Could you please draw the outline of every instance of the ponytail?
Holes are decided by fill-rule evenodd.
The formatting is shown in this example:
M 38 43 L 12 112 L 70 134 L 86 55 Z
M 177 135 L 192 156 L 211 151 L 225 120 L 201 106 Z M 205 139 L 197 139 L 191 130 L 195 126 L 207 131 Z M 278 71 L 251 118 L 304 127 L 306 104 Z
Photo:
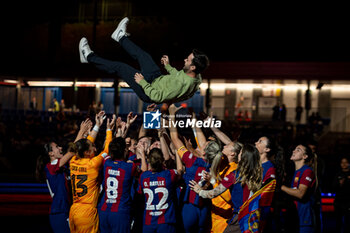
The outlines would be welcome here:
M 221 181 L 221 176 L 220 178 L 218 169 L 219 170 L 222 159 L 222 154 L 220 145 L 216 142 L 214 141 L 210 141 L 204 150 L 206 159 L 211 165 L 210 172 L 211 176 L 217 180 Z
M 154 148 L 149 152 L 148 159 L 148 160 L 151 166 L 153 172 L 159 172 L 163 170 L 164 168 L 164 158 L 162 152 L 159 148 Z

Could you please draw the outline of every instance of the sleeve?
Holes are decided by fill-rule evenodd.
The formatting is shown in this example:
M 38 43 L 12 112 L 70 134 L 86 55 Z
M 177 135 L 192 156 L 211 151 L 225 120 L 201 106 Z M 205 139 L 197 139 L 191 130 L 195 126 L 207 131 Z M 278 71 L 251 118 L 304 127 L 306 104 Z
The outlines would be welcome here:
M 300 179 L 300 180 L 299 184 L 303 184 L 307 186 L 307 187 L 311 187 L 314 182 L 315 176 L 314 172 L 310 169 L 306 169 L 303 173 Z
M 106 157 L 107 157 L 107 153 L 102 153 L 97 156 L 93 157 L 90 161 L 91 166 L 94 167 L 100 167 L 103 163 Z
M 143 193 L 142 188 L 142 174 L 141 172 L 140 178 L 138 184 L 139 182 L 138 186 L 137 191 L 140 195 L 141 194 Z
M 168 73 L 173 75 L 177 73 L 179 71 L 177 69 L 173 67 L 169 64 L 168 63 L 165 67 L 165 69 L 166 69 Z
M 170 84 L 167 86 L 172 88 L 170 89 L 169 87 L 169 89 L 165 87 L 160 90 L 153 87 L 152 84 L 148 83 L 145 79 L 141 80 L 139 84 L 143 89 L 146 95 L 153 101 L 159 103 L 166 101 L 164 100 L 169 100 L 175 98 L 180 91 L 178 87 L 176 85 Z
M 221 184 L 228 189 L 229 188 L 234 184 L 236 183 L 236 178 L 234 172 L 232 172 L 226 176 L 222 179 Z
M 177 151 L 181 159 L 184 163 L 186 167 L 192 167 L 192 166 L 196 160 L 198 158 L 195 156 L 189 151 L 187 149 L 185 146 L 183 146 L 179 148 L 178 151 Z
M 59 169 L 60 171 L 59 163 L 60 159 L 58 159 L 54 161 L 47 164 L 47 166 L 46 166 L 50 174 L 53 175 L 57 173 L 58 173 Z
M 269 179 L 271 178 L 274 179 L 276 178 L 276 169 L 274 167 L 270 167 L 267 171 L 263 179 L 263 183 L 264 182 Z
M 108 154 L 109 144 L 112 140 L 112 132 L 111 130 L 107 130 L 106 134 L 105 145 L 104 149 L 101 153 L 101 154 L 106 153 Z
M 181 146 L 177 151 L 181 159 L 182 159 L 183 155 L 187 152 L 188 152 L 187 148 L 185 146 Z
M 179 175 L 176 169 L 170 169 L 172 170 L 168 170 L 170 171 L 171 181 L 174 182 L 178 180 L 179 176 Z
M 91 141 L 93 144 L 95 142 L 95 138 L 94 138 L 89 135 L 87 136 L 87 140 Z
M 132 176 L 137 177 L 140 175 L 141 171 L 135 163 L 132 163 L 132 167 L 131 174 Z

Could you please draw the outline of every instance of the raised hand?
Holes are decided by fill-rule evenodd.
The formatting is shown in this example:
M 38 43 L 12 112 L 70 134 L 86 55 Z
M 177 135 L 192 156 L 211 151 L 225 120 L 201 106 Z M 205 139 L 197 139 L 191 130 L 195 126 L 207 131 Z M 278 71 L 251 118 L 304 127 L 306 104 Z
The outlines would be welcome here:
M 136 120 L 137 116 L 138 115 L 133 115 L 133 112 L 129 112 L 128 116 L 127 114 L 127 119 L 126 126 L 128 127 Z
M 161 59 L 161 64 L 163 64 L 165 66 L 169 64 L 169 59 L 167 55 L 163 55 Z
M 99 128 L 103 123 L 104 119 L 106 118 L 105 113 L 104 111 L 100 111 L 95 117 L 96 124 Z
M 138 82 L 138 85 L 141 81 L 142 79 L 143 81 L 144 77 L 141 73 L 135 73 L 134 78 L 137 84 Z

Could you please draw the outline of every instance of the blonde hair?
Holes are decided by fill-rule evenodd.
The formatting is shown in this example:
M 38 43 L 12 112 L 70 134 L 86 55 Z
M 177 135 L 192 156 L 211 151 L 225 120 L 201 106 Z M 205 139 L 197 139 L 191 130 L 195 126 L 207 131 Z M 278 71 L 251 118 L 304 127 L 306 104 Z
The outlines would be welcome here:
M 206 159 L 211 165 L 210 172 L 211 176 L 217 180 L 221 180 L 221 178 L 219 175 L 218 169 L 219 169 L 222 159 L 221 159 L 223 154 L 222 154 L 220 145 L 216 142 L 214 141 L 210 141 L 204 150 Z

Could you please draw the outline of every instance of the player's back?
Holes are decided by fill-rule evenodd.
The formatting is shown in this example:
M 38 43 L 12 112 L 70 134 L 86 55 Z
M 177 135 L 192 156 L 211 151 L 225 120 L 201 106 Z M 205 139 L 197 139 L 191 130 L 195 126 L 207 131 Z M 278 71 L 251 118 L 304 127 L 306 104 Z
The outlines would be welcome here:
M 130 163 L 123 161 L 117 160 L 107 159 L 104 164 L 103 169 L 103 194 L 101 200 L 99 204 L 99 209 L 102 211 L 117 212 L 127 214 L 129 214 L 131 209 L 131 192 L 133 177 L 138 175 L 138 169 L 134 163 Z
M 160 172 L 155 172 L 147 171 L 141 174 L 140 181 L 140 187 L 145 195 L 146 206 L 144 214 L 144 224 L 146 225 L 168 223 L 176 223 L 175 212 L 174 200 L 175 196 L 175 182 L 178 178 L 176 170 L 164 170 Z M 141 192 L 141 190 L 138 191 Z
M 97 200 L 99 192 L 98 178 L 99 168 L 103 160 L 103 156 L 98 156 L 91 158 L 78 158 L 75 156 L 71 159 L 70 163 L 71 181 L 72 185 L 73 203 L 87 204 L 91 204 L 96 207 L 97 203 Z

